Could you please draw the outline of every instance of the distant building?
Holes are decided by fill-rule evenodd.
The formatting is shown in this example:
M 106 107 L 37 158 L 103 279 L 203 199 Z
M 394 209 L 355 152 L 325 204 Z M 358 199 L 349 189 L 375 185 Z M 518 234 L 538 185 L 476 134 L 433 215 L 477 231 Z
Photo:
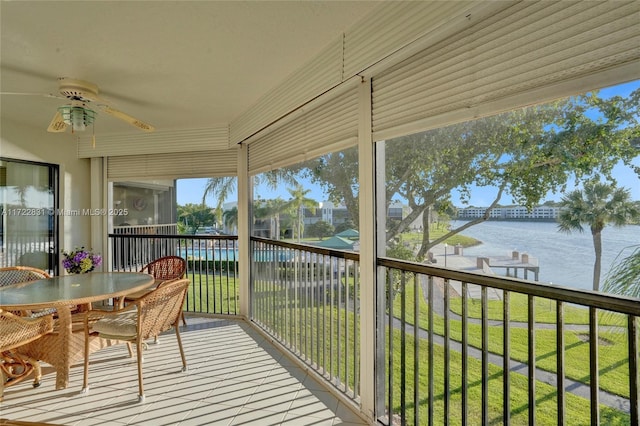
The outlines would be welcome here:
M 346 206 L 342 204 L 337 205 L 328 201 L 324 201 L 319 203 L 315 210 L 304 207 L 302 209 L 303 222 L 305 227 L 323 221 L 328 223 L 335 227 L 348 222 L 351 218 Z M 286 213 L 279 214 L 280 224 L 274 224 L 274 218 L 268 218 L 256 220 L 253 225 L 253 235 L 269 238 L 278 230 L 282 231 L 287 236 L 292 235 L 291 228 L 291 217 Z M 388 218 L 398 220 L 402 220 L 407 215 L 407 206 L 395 201 L 388 207 Z M 228 203 L 223 206 L 225 210 L 235 207 L 236 203 Z
M 345 223 L 351 218 L 345 205 L 341 204 L 337 205 L 329 201 L 325 201 L 320 203 L 314 214 L 311 210 L 304 208 L 304 221 L 305 225 L 316 223 L 321 220 L 335 226 Z M 405 206 L 397 202 L 395 202 L 389 205 L 387 216 L 387 218 L 401 220 L 405 217 Z
M 489 213 L 489 218 L 499 220 L 545 220 L 549 221 L 558 219 L 560 207 L 543 205 L 534 207 L 530 212 L 525 206 L 517 206 L 497 207 L 492 209 Z M 476 219 L 484 216 L 488 208 L 484 207 L 468 207 L 463 209 L 458 209 L 458 219 Z

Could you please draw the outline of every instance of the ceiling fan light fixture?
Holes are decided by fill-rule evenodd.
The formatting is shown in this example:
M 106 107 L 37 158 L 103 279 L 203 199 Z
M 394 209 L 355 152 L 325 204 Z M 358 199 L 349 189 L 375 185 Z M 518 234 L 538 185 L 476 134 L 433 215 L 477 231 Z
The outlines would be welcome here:
M 89 109 L 81 106 L 71 106 L 68 105 L 57 108 L 62 116 L 63 120 L 66 124 L 71 126 L 73 132 L 78 131 L 84 131 L 88 125 L 93 123 L 96 115 L 95 111 Z

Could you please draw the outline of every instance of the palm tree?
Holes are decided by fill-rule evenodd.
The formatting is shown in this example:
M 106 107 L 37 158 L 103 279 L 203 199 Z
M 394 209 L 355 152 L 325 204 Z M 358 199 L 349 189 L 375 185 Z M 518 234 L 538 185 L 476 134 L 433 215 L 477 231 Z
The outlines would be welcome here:
M 636 297 L 640 297 L 640 244 L 632 247 L 628 247 L 624 250 L 633 249 L 632 253 L 626 257 L 622 258 L 609 272 L 606 277 L 603 287 L 603 291 L 610 293 Z
M 208 196 L 214 196 L 218 199 L 217 209 L 221 210 L 222 206 L 230 194 L 236 190 L 237 184 L 237 178 L 232 176 L 227 176 L 223 177 L 208 178 L 202 198 L 202 202 L 204 205 Z
M 209 196 L 213 196 L 217 198 L 218 203 L 216 208 L 220 209 L 231 193 L 235 191 L 237 187 L 237 178 L 233 176 L 225 176 L 221 177 L 208 178 L 203 195 L 203 205 Z M 275 189 L 282 184 L 292 185 L 296 184 L 297 169 L 291 168 L 280 168 L 282 169 L 273 170 L 254 176 L 254 187 L 264 182 L 270 189 Z
M 584 232 L 583 224 L 589 226 L 592 236 L 595 253 L 595 259 L 593 273 L 593 291 L 599 291 L 602 248 L 601 232 L 608 223 L 614 226 L 623 226 L 640 215 L 640 210 L 630 199 L 630 191 L 624 188 L 617 188 L 613 185 L 595 181 L 591 181 L 584 184 L 583 190 L 574 190 L 562 198 L 560 205 L 562 209 L 558 219 L 558 227 L 561 232 L 571 233 L 573 231 Z
M 252 214 L 253 218 L 252 235 L 255 235 L 265 237 L 271 237 L 272 228 L 270 224 L 271 215 L 269 207 L 267 201 L 257 198 L 259 199 L 254 200 L 252 206 Z
M 315 214 L 317 203 L 315 200 L 305 197 L 311 190 L 309 189 L 305 190 L 300 184 L 296 184 L 294 189 L 289 188 L 288 191 L 292 198 L 286 203 L 287 209 L 290 213 L 292 218 L 294 218 L 294 234 L 296 234 L 299 243 L 304 230 L 303 208 L 307 208 Z
M 235 234 L 237 234 L 238 212 L 237 206 L 223 212 L 223 222 L 226 230 L 230 231 Z
M 275 198 L 277 199 L 271 199 L 266 201 L 269 217 L 271 218 L 270 223 L 270 232 L 271 238 L 278 240 L 280 239 L 280 214 L 286 211 L 287 207 L 287 203 L 280 197 Z

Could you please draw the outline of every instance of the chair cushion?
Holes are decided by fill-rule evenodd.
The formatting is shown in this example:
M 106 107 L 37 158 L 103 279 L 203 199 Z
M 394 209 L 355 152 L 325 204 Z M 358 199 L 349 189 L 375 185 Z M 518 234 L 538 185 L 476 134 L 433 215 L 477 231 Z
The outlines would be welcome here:
M 57 312 L 56 308 L 47 308 L 38 311 L 32 312 L 30 316 L 33 318 L 37 318 L 48 315 L 56 314 Z
M 125 300 L 131 300 L 131 301 L 139 299 L 147 294 L 154 289 L 156 288 L 154 287 L 151 288 L 130 293 L 125 296 Z
M 103 318 L 94 323 L 92 328 L 94 332 L 99 332 L 102 337 L 117 339 L 134 339 L 137 334 L 137 310 L 130 310 L 114 316 Z

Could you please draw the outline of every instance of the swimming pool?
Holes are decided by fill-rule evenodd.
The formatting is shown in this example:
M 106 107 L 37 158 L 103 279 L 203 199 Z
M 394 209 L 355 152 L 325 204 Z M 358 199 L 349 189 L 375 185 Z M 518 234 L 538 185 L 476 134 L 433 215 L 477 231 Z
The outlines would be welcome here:
M 188 260 L 211 261 L 237 261 L 239 258 L 239 253 L 238 249 L 228 248 L 220 248 L 194 249 L 189 248 L 185 249 L 181 249 L 178 255 Z M 254 252 L 254 261 L 290 261 L 295 258 L 295 254 L 287 252 L 276 252 L 268 250 L 264 250 Z

